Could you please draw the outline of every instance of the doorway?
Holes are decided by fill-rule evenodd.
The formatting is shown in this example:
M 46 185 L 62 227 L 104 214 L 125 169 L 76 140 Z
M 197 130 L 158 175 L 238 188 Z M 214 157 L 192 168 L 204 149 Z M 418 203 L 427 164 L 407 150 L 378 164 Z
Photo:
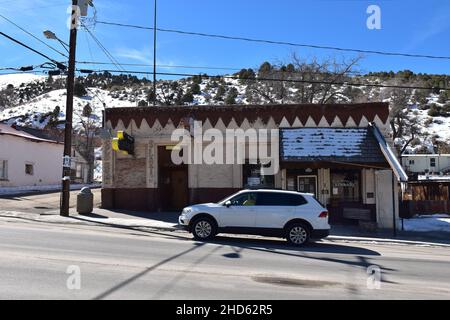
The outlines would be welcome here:
M 177 165 L 172 162 L 171 155 L 172 148 L 165 146 L 160 146 L 158 149 L 159 185 L 160 193 L 159 206 L 161 211 L 179 211 L 189 204 L 188 173 L 188 165 Z

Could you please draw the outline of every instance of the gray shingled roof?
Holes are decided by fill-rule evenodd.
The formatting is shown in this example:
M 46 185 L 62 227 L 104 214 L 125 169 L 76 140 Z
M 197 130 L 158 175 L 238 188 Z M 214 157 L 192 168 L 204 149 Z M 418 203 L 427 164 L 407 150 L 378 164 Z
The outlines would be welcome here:
M 385 164 L 386 160 L 381 150 L 378 142 L 373 134 L 371 129 L 367 128 L 300 128 L 296 129 L 281 129 L 281 157 L 282 161 L 308 162 L 317 161 L 333 161 L 359 163 L 381 163 Z

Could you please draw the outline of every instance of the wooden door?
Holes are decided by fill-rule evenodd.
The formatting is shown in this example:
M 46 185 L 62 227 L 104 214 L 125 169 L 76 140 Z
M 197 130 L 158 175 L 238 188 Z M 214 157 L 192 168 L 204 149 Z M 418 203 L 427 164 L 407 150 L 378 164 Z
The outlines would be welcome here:
M 187 170 L 183 168 L 184 169 L 172 169 L 170 173 L 171 177 L 171 201 L 170 208 L 174 210 L 180 210 L 187 206 L 189 197 L 188 190 L 188 179 Z

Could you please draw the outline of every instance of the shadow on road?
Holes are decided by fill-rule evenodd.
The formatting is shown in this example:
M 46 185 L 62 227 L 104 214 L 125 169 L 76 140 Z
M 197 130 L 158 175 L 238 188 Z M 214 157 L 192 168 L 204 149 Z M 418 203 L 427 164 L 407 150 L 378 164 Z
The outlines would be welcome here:
M 188 249 L 170 257 L 159 262 L 147 268 L 141 272 L 135 275 L 120 283 L 108 290 L 93 298 L 93 300 L 100 300 L 105 298 L 124 287 L 138 279 L 142 277 L 161 266 L 170 262 L 195 250 L 204 245 L 204 243 L 194 243 L 194 246 Z
M 312 242 L 302 247 L 290 246 L 283 240 L 263 239 L 217 236 L 211 243 L 249 249 L 262 250 L 269 252 L 280 253 L 276 250 L 288 251 L 294 254 L 296 253 L 304 253 L 308 252 L 313 253 L 321 253 L 340 254 L 355 255 L 380 256 L 380 254 L 376 251 L 364 248 L 347 245 L 341 245 L 332 243 L 316 242 Z

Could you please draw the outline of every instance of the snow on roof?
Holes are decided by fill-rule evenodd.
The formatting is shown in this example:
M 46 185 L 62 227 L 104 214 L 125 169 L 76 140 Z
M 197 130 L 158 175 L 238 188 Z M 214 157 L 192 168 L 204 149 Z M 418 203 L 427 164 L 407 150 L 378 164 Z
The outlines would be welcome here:
M 10 126 L 9 125 L 0 123 L 0 135 L 7 135 L 14 136 L 34 141 L 38 142 L 57 143 L 56 141 L 44 139 L 37 137 L 26 132 L 17 130 Z
M 321 161 L 337 162 L 386 164 L 387 162 L 400 182 L 405 182 L 409 179 L 394 153 L 387 143 L 384 137 L 375 124 L 371 123 L 367 128 L 309 128 L 287 129 L 281 130 L 281 157 L 282 161 L 308 162 Z
M 282 157 L 284 161 L 336 161 L 353 162 L 376 163 L 386 163 L 386 162 L 373 136 L 367 128 L 299 128 L 297 129 L 285 129 L 281 131 L 282 153 Z

